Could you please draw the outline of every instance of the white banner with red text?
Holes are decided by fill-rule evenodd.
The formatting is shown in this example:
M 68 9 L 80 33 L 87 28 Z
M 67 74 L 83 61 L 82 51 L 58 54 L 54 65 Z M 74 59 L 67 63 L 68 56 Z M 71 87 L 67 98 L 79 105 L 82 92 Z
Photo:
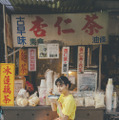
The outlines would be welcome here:
M 101 13 L 101 12 L 93 13 L 85 13 L 65 14 L 46 14 L 42 15 L 38 14 L 31 15 L 17 14 L 12 15 L 12 32 L 14 44 L 14 47 L 20 47 L 24 46 L 27 47 L 31 47 L 38 46 L 39 43 L 49 43 L 55 41 L 55 42 L 59 42 L 64 45 L 93 45 L 104 44 L 108 44 L 108 13 L 106 12 Z

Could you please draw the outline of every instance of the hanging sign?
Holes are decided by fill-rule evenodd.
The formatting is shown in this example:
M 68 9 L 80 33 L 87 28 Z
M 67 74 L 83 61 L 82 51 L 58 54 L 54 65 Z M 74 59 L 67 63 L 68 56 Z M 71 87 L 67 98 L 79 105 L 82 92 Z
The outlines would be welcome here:
M 78 64 L 77 69 L 78 73 L 80 73 L 84 72 L 84 68 L 85 56 L 85 47 L 79 46 L 78 47 Z
M 10 63 L 1 63 L 0 66 L 0 106 L 14 106 L 14 84 L 15 70 L 15 65 Z
M 41 59 L 55 59 L 59 58 L 59 44 L 39 44 L 38 47 L 38 58 Z
M 34 48 L 29 48 L 28 51 L 28 70 L 31 71 L 36 71 L 36 49 Z
M 28 53 L 27 49 L 20 49 L 19 54 L 19 75 L 22 76 L 27 76 L 28 74 Z
M 67 74 L 69 69 L 69 47 L 63 47 L 62 50 L 62 74 Z
M 108 14 L 107 12 L 99 13 L 101 12 L 96 12 L 94 13 L 85 13 L 65 14 L 58 14 L 42 15 L 38 14 L 34 15 L 24 15 L 22 14 L 12 15 L 12 31 L 13 35 L 14 47 L 21 47 L 23 46 L 28 47 L 32 47 L 36 46 L 40 43 L 49 43 L 54 41 L 54 40 L 58 42 L 58 44 L 60 40 L 61 44 L 68 45 L 91 45 L 104 44 L 108 44 Z

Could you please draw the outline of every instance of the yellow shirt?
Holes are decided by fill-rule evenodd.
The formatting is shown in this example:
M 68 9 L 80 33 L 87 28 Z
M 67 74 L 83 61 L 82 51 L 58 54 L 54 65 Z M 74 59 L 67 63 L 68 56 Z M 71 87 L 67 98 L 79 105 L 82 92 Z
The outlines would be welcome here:
M 75 117 L 76 105 L 75 101 L 72 95 L 65 96 L 62 94 L 61 94 L 58 100 L 58 101 L 60 104 L 62 109 L 62 113 L 67 116 L 68 116 L 70 120 L 74 120 Z M 57 107 L 57 113 L 59 114 L 59 111 Z M 59 115 L 59 116 L 60 116 L 61 115 Z

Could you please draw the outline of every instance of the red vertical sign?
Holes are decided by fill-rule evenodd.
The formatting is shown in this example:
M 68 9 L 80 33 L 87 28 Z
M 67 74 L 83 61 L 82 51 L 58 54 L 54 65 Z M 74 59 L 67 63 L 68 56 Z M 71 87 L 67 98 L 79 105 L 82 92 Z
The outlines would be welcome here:
M 19 75 L 24 76 L 28 75 L 28 53 L 27 49 L 20 49 L 19 54 Z
M 78 67 L 78 73 L 80 73 L 84 72 L 84 67 L 85 53 L 85 47 L 79 46 L 78 49 L 78 64 L 77 69 Z
M 36 49 L 34 48 L 29 48 L 28 51 L 28 70 L 31 71 L 36 71 Z
M 62 72 L 63 74 L 67 74 L 69 69 L 69 47 L 63 47 L 62 52 Z

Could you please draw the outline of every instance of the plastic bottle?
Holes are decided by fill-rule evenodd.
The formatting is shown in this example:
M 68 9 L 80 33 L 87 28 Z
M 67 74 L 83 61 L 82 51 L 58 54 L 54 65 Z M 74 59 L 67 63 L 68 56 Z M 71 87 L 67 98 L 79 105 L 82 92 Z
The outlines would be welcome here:
M 117 101 L 118 97 L 117 99 L 117 93 L 115 91 L 113 94 L 113 108 L 116 109 L 117 107 Z
M 106 88 L 106 109 L 109 111 L 111 111 L 112 107 L 112 101 L 113 89 L 112 78 L 109 78 L 108 81 Z

